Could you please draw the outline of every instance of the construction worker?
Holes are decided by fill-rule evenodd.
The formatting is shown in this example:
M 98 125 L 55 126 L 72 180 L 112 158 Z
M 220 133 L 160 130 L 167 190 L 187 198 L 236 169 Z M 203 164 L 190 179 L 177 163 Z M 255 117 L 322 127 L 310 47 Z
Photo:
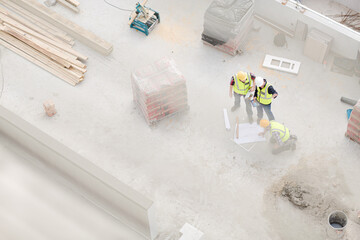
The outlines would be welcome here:
M 264 128 L 264 132 L 258 134 L 261 136 L 264 136 L 266 132 L 270 131 L 271 136 L 270 141 L 272 145 L 272 153 L 275 154 L 288 150 L 295 150 L 296 148 L 296 144 L 297 138 L 295 135 L 291 135 L 289 129 L 282 124 L 277 122 L 273 120 L 269 122 L 269 121 L 265 119 L 261 119 L 260 122 L 260 126 Z
M 253 116 L 252 118 L 253 113 L 251 104 L 249 98 L 245 98 L 246 94 L 250 91 L 254 91 L 255 90 L 255 86 L 254 81 L 255 77 L 253 74 L 240 71 L 231 78 L 229 93 L 230 98 L 232 98 L 232 92 L 234 92 L 234 96 L 235 100 L 234 105 L 231 109 L 232 113 L 233 112 L 238 108 L 240 107 L 240 97 L 244 97 L 245 102 L 246 106 L 246 110 L 248 117 L 249 122 L 252 123 L 253 121 Z
M 258 125 L 260 121 L 263 117 L 263 112 L 264 110 L 267 115 L 269 120 L 270 121 L 275 119 L 273 114 L 271 110 L 271 106 L 272 100 L 276 98 L 278 94 L 271 84 L 261 77 L 256 77 L 255 80 L 256 87 L 254 97 L 255 101 L 258 102 L 257 107 L 257 117 L 258 117 L 257 121 Z

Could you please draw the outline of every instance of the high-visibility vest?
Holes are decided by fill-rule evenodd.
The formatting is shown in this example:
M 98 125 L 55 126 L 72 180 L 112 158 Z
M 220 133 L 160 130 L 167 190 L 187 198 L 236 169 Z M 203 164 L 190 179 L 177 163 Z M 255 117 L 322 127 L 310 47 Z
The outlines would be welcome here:
M 249 90 L 250 90 L 251 86 L 251 78 L 250 73 L 247 73 L 247 78 L 246 76 L 245 82 L 239 81 L 241 80 L 237 78 L 237 74 L 236 74 L 233 76 L 234 80 L 234 92 L 239 94 L 242 95 L 246 95 Z
M 261 89 L 260 88 L 258 85 L 257 90 L 257 101 L 262 104 L 267 105 L 269 105 L 272 101 L 272 94 L 269 94 L 268 92 L 268 88 L 272 85 L 267 82 L 265 86 Z
M 270 122 L 270 131 L 272 135 L 274 132 L 278 132 L 281 140 L 283 141 L 281 142 L 286 142 L 289 138 L 290 137 L 290 133 L 289 129 L 282 124 L 279 123 L 273 120 L 271 121 Z

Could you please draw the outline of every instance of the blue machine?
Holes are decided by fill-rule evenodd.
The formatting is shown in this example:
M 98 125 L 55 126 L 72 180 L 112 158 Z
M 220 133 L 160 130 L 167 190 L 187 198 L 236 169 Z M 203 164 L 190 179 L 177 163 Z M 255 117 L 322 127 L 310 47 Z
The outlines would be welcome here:
M 158 12 L 153 10 L 152 9 L 145 6 L 147 0 L 144 0 L 142 4 L 138 3 L 136 4 L 136 8 L 132 13 L 129 18 L 129 22 L 130 28 L 133 28 L 138 30 L 142 32 L 147 35 L 149 34 L 160 21 L 160 16 Z

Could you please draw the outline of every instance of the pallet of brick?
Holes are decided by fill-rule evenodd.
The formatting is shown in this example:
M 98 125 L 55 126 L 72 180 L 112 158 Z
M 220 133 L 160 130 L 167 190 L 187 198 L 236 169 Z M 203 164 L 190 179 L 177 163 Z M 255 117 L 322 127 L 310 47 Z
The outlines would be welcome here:
M 214 0 L 205 12 L 204 21 L 204 29 L 202 35 L 202 39 L 205 45 L 212 46 L 231 55 L 235 55 L 241 52 L 241 48 L 245 45 L 245 41 L 248 33 L 251 30 L 253 22 L 254 4 L 253 0 Z
M 354 107 L 351 113 L 347 128 L 346 136 L 350 138 L 352 140 L 360 144 L 360 99 Z
M 144 116 L 146 121 L 150 126 L 165 118 L 188 109 L 187 91 L 185 78 L 177 68 L 173 59 L 168 58 L 164 58 L 152 64 L 136 71 L 131 75 L 133 94 L 134 101 L 141 112 Z

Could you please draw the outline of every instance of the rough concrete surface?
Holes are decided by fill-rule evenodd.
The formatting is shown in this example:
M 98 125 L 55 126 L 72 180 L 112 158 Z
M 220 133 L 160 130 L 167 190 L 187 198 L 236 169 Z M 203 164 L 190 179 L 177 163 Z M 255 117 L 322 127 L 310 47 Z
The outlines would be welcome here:
M 270 188 L 264 200 L 270 207 L 266 208 L 267 215 L 270 219 L 277 218 L 281 221 L 273 221 L 274 229 L 278 229 L 280 236 L 284 239 L 292 239 L 296 238 L 297 231 L 288 232 L 282 230 L 291 224 L 291 228 L 295 228 L 312 229 L 308 233 L 307 239 L 326 239 L 326 231 L 324 231 L 328 225 L 327 219 L 330 213 L 336 210 L 342 211 L 347 215 L 349 223 L 350 222 L 359 224 L 356 214 L 357 210 L 355 206 L 358 204 L 358 198 L 355 196 L 348 195 L 351 191 L 345 180 L 343 170 L 337 166 L 340 163 L 333 157 L 326 154 L 318 154 L 301 158 L 296 166 L 290 168 L 287 174 Z M 347 234 L 348 239 L 355 239 L 356 235 L 351 235 L 352 231 L 356 231 L 360 227 L 355 225 L 346 227 L 351 231 Z M 303 216 L 301 218 L 287 209 L 293 209 L 292 206 L 296 206 Z
M 90 56 L 85 80 L 74 88 L 6 49 L 1 48 L 1 60 L 4 76 L 4 91 L 0 103 L 122 181 L 154 200 L 156 208 L 156 219 L 160 234 L 158 239 L 163 240 L 176 235 L 186 221 L 205 233 L 203 239 L 211 240 L 226 239 L 233 240 L 244 239 L 263 240 L 292 239 L 296 240 L 313 239 L 323 239 L 327 212 L 339 208 L 348 212 L 350 220 L 354 211 L 360 209 L 360 146 L 344 137 L 347 122 L 346 109 L 351 107 L 339 101 L 341 96 L 356 99 L 360 98 L 359 79 L 331 72 L 330 66 L 317 63 L 302 55 L 303 42 L 287 38 L 288 46 L 280 48 L 273 46 L 273 38 L 278 32 L 259 22 L 260 30 L 249 33 L 244 54 L 233 57 L 203 44 L 201 38 L 203 15 L 211 0 L 195 1 L 186 0 L 179 2 L 160 0 L 149 1 L 148 6 L 160 12 L 161 22 L 148 37 L 130 28 L 127 24 L 129 12 L 120 11 L 100 1 L 81 1 L 80 14 L 75 14 L 58 5 L 54 9 L 114 44 L 114 52 L 105 58 L 78 42 L 74 48 Z M 240 70 L 250 71 L 267 79 L 279 93 L 279 97 L 274 100 L 272 108 L 276 120 L 286 125 L 298 138 L 297 150 L 274 156 L 266 143 L 258 143 L 249 153 L 231 141 L 236 116 L 240 117 L 240 122 L 246 122 L 245 103 L 234 113 L 229 112 L 234 100 L 227 96 L 231 75 Z M 130 76 L 131 72 L 164 56 L 173 57 L 186 79 L 190 109 L 187 113 L 162 121 L 154 128 L 149 128 L 133 103 Z M 273 189 L 290 180 L 313 194 L 308 203 L 309 207 L 300 210 Z M 265 53 L 302 62 L 298 76 L 263 68 L 262 64 Z M 42 102 L 51 98 L 59 112 L 50 119 L 43 113 Z M 228 108 L 232 131 L 226 131 L 224 127 L 223 108 Z M 135 1 L 111 1 L 120 7 L 134 9 Z M 324 199 L 324 205 L 318 202 L 319 193 Z M 354 219 L 354 227 L 359 227 L 359 220 Z M 105 239 L 119 239 L 111 236 Z

